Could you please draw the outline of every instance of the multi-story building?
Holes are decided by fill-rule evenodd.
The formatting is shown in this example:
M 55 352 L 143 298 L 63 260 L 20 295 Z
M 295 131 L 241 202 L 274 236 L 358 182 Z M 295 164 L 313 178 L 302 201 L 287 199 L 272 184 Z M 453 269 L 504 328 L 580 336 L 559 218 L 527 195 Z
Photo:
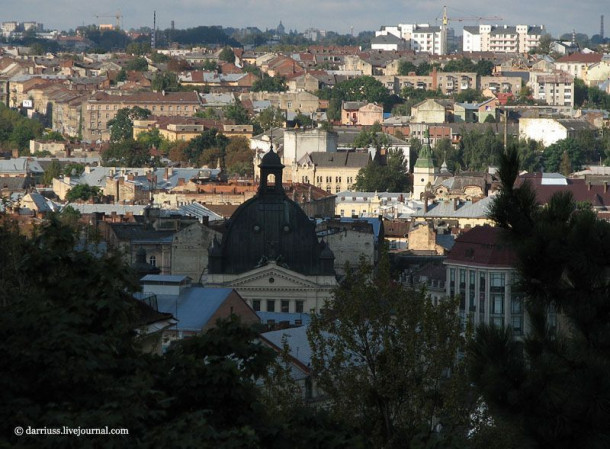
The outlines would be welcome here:
M 477 226 L 457 238 L 444 263 L 447 271 L 446 284 L 446 294 L 450 297 L 460 296 L 459 310 L 464 322 L 468 320 L 475 325 L 485 323 L 512 328 L 514 335 L 518 337 L 525 334 L 528 326 L 523 297 L 517 286 L 516 256 L 509 246 L 500 243 L 500 229 L 488 226 Z
M 306 155 L 292 165 L 292 180 L 297 182 L 310 183 L 330 193 L 336 193 L 351 189 L 356 180 L 359 171 L 367 166 L 370 160 L 369 152 L 341 152 L 314 152 Z
M 568 73 L 577 78 L 585 79 L 589 67 L 602 62 L 603 54 L 599 53 L 574 53 L 562 57 L 556 60 L 554 65 L 556 70 Z
M 432 26 L 428 24 L 400 24 L 396 26 L 384 26 L 381 30 L 376 32 L 376 36 L 392 35 L 405 40 L 410 43 L 410 47 L 413 51 L 438 55 L 446 53 L 446 36 L 443 40 L 443 31 L 440 26 Z M 452 30 L 447 30 L 448 33 Z
M 191 116 L 198 110 L 201 105 L 199 96 L 197 92 L 177 92 L 173 93 L 155 92 L 146 92 L 129 95 L 113 95 L 102 92 L 98 92 L 89 98 L 83 111 L 83 140 L 89 141 L 98 140 L 108 140 L 110 136 L 108 121 L 114 119 L 120 109 L 138 107 L 146 109 L 156 116 Z
M 482 24 L 478 26 L 467 26 L 463 28 L 463 52 L 479 52 L 484 51 L 500 53 L 526 53 L 538 46 L 540 38 L 545 32 L 545 25 L 535 26 L 524 25 L 508 26 L 509 25 L 498 26 L 486 25 Z
M 565 106 L 574 107 L 574 78 L 571 74 L 564 72 L 557 72 L 555 73 L 545 73 L 541 74 L 537 73 L 531 73 L 529 83 L 532 89 L 532 92 L 535 99 L 545 101 L 548 105 L 555 106 Z

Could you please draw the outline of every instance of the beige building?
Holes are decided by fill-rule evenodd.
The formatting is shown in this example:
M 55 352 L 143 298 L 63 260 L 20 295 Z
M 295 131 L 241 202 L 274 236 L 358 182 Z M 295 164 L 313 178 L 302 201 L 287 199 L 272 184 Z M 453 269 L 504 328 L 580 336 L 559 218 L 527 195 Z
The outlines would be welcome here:
M 411 110 L 412 122 L 417 123 L 444 123 L 447 119 L 447 109 L 444 104 L 437 100 L 431 99 L 427 99 L 413 106 Z
M 300 112 L 306 115 L 310 115 L 318 110 L 320 101 L 318 97 L 308 92 L 251 92 L 249 93 L 244 93 L 240 95 L 240 101 L 262 101 L 266 100 L 270 102 L 272 106 L 286 111 L 295 113 Z
M 138 107 L 149 110 L 153 116 L 175 116 L 190 117 L 200 108 L 200 100 L 197 92 L 182 92 L 168 93 L 146 92 L 129 95 L 111 95 L 107 93 L 98 92 L 88 99 L 83 109 L 83 139 L 88 141 L 99 140 L 108 140 L 110 136 L 110 130 L 107 123 L 114 118 L 120 109 Z
M 170 274 L 175 275 L 179 274 L 188 276 L 192 279 L 200 279 L 207 268 L 208 264 L 208 250 L 214 239 L 219 239 L 223 236 L 218 232 L 200 223 L 195 223 L 175 233 L 172 238 L 171 249 L 171 263 Z
M 308 154 L 292 165 L 292 179 L 297 182 L 310 183 L 330 193 L 336 193 L 347 190 L 351 190 L 360 169 L 366 167 L 370 161 L 370 157 L 368 153 L 349 152 L 336 152 L 332 153 L 320 152 L 315 152 Z
M 341 125 L 347 125 L 370 126 L 376 123 L 383 123 L 383 107 L 374 103 L 346 101 L 342 103 L 341 114 Z
M 443 255 L 446 253 L 446 249 L 437 243 L 437 234 L 434 228 L 428 222 L 413 223 L 408 234 L 408 249 L 412 251 L 423 251 L 438 255 Z
M 557 72 L 550 74 L 531 73 L 529 85 L 530 83 L 534 98 L 543 101 L 552 106 L 565 106 L 574 107 L 574 77 L 568 73 L 564 72 Z
M 503 93 L 510 93 L 517 94 L 521 91 L 522 80 L 520 77 L 498 76 L 482 76 L 480 79 L 479 86 L 482 91 L 488 89 L 492 94 Z

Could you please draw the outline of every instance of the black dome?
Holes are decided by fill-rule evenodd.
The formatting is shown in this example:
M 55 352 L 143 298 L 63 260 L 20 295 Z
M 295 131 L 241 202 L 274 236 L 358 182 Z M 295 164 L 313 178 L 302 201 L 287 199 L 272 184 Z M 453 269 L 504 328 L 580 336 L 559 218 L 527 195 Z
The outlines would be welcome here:
M 209 271 L 212 275 L 216 273 L 237 274 L 246 272 L 275 260 L 278 264 L 305 275 L 334 274 L 332 264 L 327 263 L 328 256 L 333 256 L 326 251 L 321 259 L 323 248 L 318 243 L 314 222 L 310 220 L 298 204 L 287 197 L 282 186 L 282 172 L 283 166 L 277 153 L 271 150 L 261 160 L 261 181 L 257 195 L 240 206 L 231 217 L 227 230 L 223 237 L 220 249 L 212 247 L 209 253 Z

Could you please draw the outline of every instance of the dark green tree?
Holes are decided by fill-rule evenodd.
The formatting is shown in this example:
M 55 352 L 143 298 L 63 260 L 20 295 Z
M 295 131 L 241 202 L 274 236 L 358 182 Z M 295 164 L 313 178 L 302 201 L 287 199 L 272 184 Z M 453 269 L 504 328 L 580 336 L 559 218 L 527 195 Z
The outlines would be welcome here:
M 184 152 L 190 163 L 195 164 L 207 165 L 216 163 L 219 157 L 224 157 L 226 148 L 230 140 L 223 134 L 218 132 L 217 128 L 212 128 L 207 130 L 189 142 Z
M 574 170 L 580 170 L 585 160 L 585 156 L 582 145 L 577 140 L 572 138 L 563 139 L 551 145 L 544 149 L 542 160 L 546 172 L 559 172 L 564 153 L 566 154 L 571 162 L 571 165 Z
M 87 184 L 78 184 L 69 190 L 66 196 L 66 200 L 70 202 L 81 201 L 87 201 L 93 198 L 97 198 L 102 194 L 99 188 L 94 186 L 90 186 Z
M 449 61 L 443 68 L 443 72 L 476 72 L 476 66 L 471 59 L 465 58 L 460 58 L 462 59 L 457 59 Z
M 360 191 L 366 191 L 371 192 L 375 191 L 384 192 L 406 192 L 411 190 L 411 182 L 407 174 L 406 162 L 403 153 L 399 150 L 389 148 L 386 158 L 386 163 L 382 164 L 378 159 L 373 160 L 364 168 L 360 169 L 355 182 L 354 189 Z
M 251 89 L 252 92 L 285 92 L 288 88 L 283 77 L 275 77 L 265 76 L 260 79 L 255 81 L 254 82 Z
M 176 74 L 172 72 L 157 72 L 153 78 L 151 85 L 152 90 L 158 92 L 174 92 L 180 90 L 180 84 L 178 78 Z
M 53 159 L 49 165 L 45 170 L 42 179 L 42 183 L 47 186 L 52 185 L 53 179 L 55 178 L 59 178 L 62 173 L 61 165 L 57 159 Z
M 386 253 L 376 271 L 363 260 L 355 269 L 348 269 L 346 281 L 335 291 L 334 298 L 319 315 L 315 315 L 308 330 L 308 336 L 313 353 L 312 362 L 318 383 L 328 396 L 330 411 L 357 425 L 363 435 L 369 436 L 373 447 L 448 447 L 442 433 L 435 433 L 434 429 L 439 420 L 443 422 L 443 432 L 452 433 L 454 424 L 465 418 L 451 398 L 458 396 L 456 389 L 460 370 L 457 364 L 456 354 L 465 341 L 460 335 L 461 329 L 456 303 L 450 299 L 436 306 L 421 292 L 409 291 L 391 279 Z M 454 378 L 446 376 L 450 369 Z
M 136 106 L 132 108 L 123 108 L 118 111 L 116 116 L 107 123 L 107 124 L 110 129 L 110 138 L 111 142 L 122 142 L 133 138 L 133 120 L 138 119 L 145 119 L 150 115 L 150 111 Z
M 235 55 L 232 49 L 232 48 L 227 46 L 222 49 L 218 57 L 220 61 L 224 61 L 230 63 L 234 63 L 235 61 Z
M 232 121 L 236 124 L 250 124 L 250 119 L 248 111 L 238 99 L 236 103 L 226 107 L 224 111 L 225 118 Z
M 475 65 L 475 70 L 478 76 L 491 76 L 493 72 L 494 67 L 494 63 L 492 61 L 488 60 L 483 60 L 483 59 L 478 61 Z
M 148 70 L 148 64 L 147 60 L 143 57 L 137 57 L 132 59 L 125 65 L 125 69 L 129 71 L 139 71 L 143 72 Z
M 405 60 L 401 60 L 399 64 L 398 70 L 398 74 L 402 76 L 404 76 L 408 75 L 413 72 L 414 74 L 417 70 L 417 67 L 413 62 Z
M 529 183 L 515 186 L 520 162 L 515 149 L 502 156 L 499 173 L 502 187 L 491 208 L 490 216 L 504 231 L 505 244 L 513 246 L 518 259 L 519 286 L 525 296 L 530 328 L 522 343 L 515 340 L 509 330 L 491 327 L 479 328 L 470 351 L 470 369 L 472 380 L 488 406 L 494 420 L 507 423 L 525 440 L 524 447 L 547 447 L 562 448 L 606 446 L 610 440 L 610 409 L 604 405 L 610 402 L 610 385 L 607 374 L 610 369 L 610 283 L 607 272 L 610 258 L 610 224 L 598 218 L 590 207 L 576 204 L 570 192 L 559 192 L 543 207 L 538 207 L 535 192 Z
M 104 151 L 101 155 L 103 165 L 108 166 L 135 167 L 149 167 L 153 162 L 150 153 L 150 151 L 143 143 L 131 139 L 112 143 L 111 143 L 110 147 Z M 156 163 L 158 166 L 158 161 Z
M 128 448 L 137 443 L 138 447 L 211 447 L 225 449 L 240 447 L 263 447 L 272 449 L 318 447 L 341 448 L 364 448 L 354 435 L 354 429 L 314 408 L 294 407 L 283 412 L 272 410 L 273 403 L 263 400 L 259 382 L 267 373 L 275 352 L 257 343 L 258 332 L 241 325 L 235 317 L 218 323 L 214 329 L 174 344 L 163 357 L 140 353 L 138 330 L 142 322 L 140 314 L 142 307 L 131 295 L 138 289 L 136 277 L 118 255 L 95 256 L 75 249 L 78 233 L 54 216 L 30 238 L 20 235 L 17 226 L 5 221 L 0 228 L 0 307 L 0 355 L 5 364 L 0 372 L 0 445 L 4 447 L 99 447 Z M 16 426 L 39 428 L 124 428 L 129 430 L 129 436 L 101 436 L 47 435 L 14 435 Z

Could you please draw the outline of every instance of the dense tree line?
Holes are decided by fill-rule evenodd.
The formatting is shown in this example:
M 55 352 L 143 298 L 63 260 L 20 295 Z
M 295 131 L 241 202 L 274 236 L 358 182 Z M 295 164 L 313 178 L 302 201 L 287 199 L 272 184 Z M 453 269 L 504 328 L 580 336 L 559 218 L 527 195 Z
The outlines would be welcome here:
M 29 119 L 17 112 L 0 103 L 0 147 L 4 150 L 18 149 L 20 154 L 29 154 L 29 140 L 41 137 L 44 129 L 42 124 L 37 119 Z

